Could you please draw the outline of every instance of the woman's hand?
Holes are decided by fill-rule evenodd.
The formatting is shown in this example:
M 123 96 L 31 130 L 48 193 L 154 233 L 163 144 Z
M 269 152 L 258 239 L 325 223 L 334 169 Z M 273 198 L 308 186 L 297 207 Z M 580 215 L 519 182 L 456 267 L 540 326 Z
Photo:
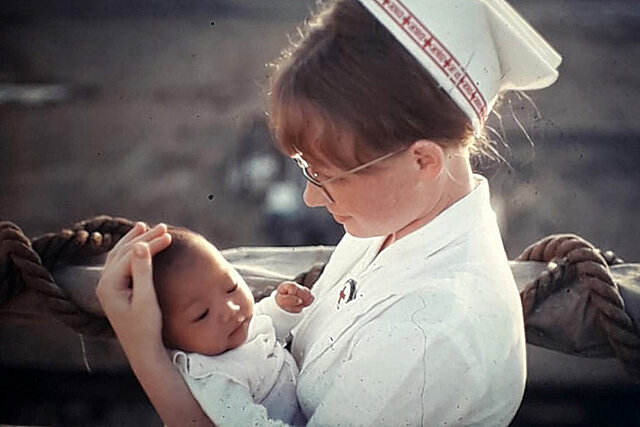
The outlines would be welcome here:
M 308 306 L 313 302 L 314 298 L 310 290 L 309 289 L 294 282 L 286 281 L 279 284 L 277 288 L 277 292 L 275 298 L 277 304 L 284 310 L 291 313 L 299 313 L 303 308 Z
M 150 230 L 144 223 L 137 223 L 131 231 L 125 235 L 109 253 L 96 292 L 105 313 L 109 319 L 128 358 L 133 371 L 161 418 L 167 426 L 189 426 L 196 427 L 213 425 L 196 402 L 170 358 L 162 343 L 162 319 L 153 284 L 151 257 L 169 246 L 172 241 L 165 225 L 161 224 Z
M 161 334 L 162 326 L 161 316 L 152 280 L 151 257 L 170 245 L 171 238 L 165 225 L 161 224 L 149 230 L 145 223 L 137 223 L 114 247 L 108 254 L 102 275 L 96 290 L 97 297 L 128 357 L 132 356 L 132 352 L 138 353 L 144 343 L 151 345 L 157 349 L 162 342 Z

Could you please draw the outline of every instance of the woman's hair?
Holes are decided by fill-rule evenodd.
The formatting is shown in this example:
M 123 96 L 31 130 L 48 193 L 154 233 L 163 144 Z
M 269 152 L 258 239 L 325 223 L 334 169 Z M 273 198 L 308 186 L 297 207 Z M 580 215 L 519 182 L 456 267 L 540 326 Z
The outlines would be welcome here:
M 302 38 L 281 56 L 272 79 L 269 106 L 270 125 L 281 150 L 290 155 L 300 151 L 308 159 L 318 160 L 325 159 L 339 167 L 352 167 L 422 139 L 432 140 L 444 147 L 473 145 L 475 141 L 470 120 L 428 73 L 392 35 L 387 29 L 356 0 L 337 0 L 314 17 L 305 27 Z

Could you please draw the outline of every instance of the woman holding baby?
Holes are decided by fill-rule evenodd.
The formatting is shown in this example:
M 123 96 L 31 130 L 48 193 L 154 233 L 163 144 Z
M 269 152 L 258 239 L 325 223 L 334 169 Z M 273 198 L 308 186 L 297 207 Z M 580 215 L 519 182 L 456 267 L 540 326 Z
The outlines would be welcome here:
M 282 59 L 272 83 L 269 114 L 272 128 L 281 150 L 297 162 L 308 181 L 304 196 L 306 205 L 326 208 L 347 231 L 313 288 L 314 302 L 303 310 L 292 334 L 291 352 L 300 370 L 295 391 L 308 425 L 508 425 L 520 404 L 525 384 L 525 339 L 520 302 L 490 203 L 487 180 L 471 171 L 470 155 L 487 148 L 483 123 L 503 91 L 543 88 L 555 82 L 560 57 L 504 0 L 338 0 L 312 21 L 304 38 Z M 171 239 L 163 225 L 150 230 L 139 224 L 112 251 L 99 286 L 99 298 L 145 391 L 167 425 L 223 424 L 213 416 L 207 417 L 193 399 L 163 347 L 161 318 L 152 283 L 151 257 L 168 246 Z M 256 419 L 256 425 L 278 424 L 278 420 Z

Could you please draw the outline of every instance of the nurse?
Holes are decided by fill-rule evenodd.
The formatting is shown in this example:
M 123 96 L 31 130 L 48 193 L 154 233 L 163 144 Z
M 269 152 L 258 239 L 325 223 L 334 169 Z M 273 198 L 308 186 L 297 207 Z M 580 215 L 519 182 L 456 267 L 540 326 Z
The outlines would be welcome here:
M 526 379 L 525 342 L 521 305 L 489 200 L 488 181 L 471 171 L 470 155 L 487 149 L 483 123 L 503 91 L 544 88 L 556 81 L 560 57 L 504 0 L 338 0 L 311 20 L 304 37 L 282 57 L 274 77 L 270 97 L 270 121 L 279 145 L 300 167 L 308 182 L 303 198 L 308 206 L 326 208 L 347 231 L 314 288 L 315 302 L 302 312 L 300 324 L 293 330 L 292 352 L 300 368 L 297 389 L 298 400 L 309 425 L 508 425 L 520 404 Z M 97 294 L 145 391 L 167 425 L 226 425 L 215 413 L 203 414 L 162 348 L 160 316 L 151 281 L 150 257 L 171 243 L 163 225 L 150 230 L 140 223 L 110 252 Z M 238 415 L 243 424 L 276 425 L 258 406 Z

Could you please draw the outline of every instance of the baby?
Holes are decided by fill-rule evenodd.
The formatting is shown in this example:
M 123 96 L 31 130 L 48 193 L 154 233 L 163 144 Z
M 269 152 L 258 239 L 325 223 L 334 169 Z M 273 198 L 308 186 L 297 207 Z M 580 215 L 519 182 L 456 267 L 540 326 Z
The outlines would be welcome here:
M 222 256 L 218 250 L 202 236 L 184 228 L 168 227 L 172 238 L 172 244 L 153 258 L 153 278 L 162 315 L 164 343 L 171 351 L 172 359 L 199 404 L 215 424 L 222 425 L 231 422 L 235 425 L 248 425 L 269 417 L 279 419 L 289 424 L 303 425 L 305 421 L 298 406 L 295 390 L 298 371 L 295 361 L 289 352 L 283 348 L 283 343 L 292 328 L 298 323 L 300 311 L 314 300 L 310 290 L 293 282 L 282 282 L 273 294 L 254 305 L 253 295 L 244 280 Z M 259 408 L 252 412 L 249 400 L 262 404 L 266 409 Z

